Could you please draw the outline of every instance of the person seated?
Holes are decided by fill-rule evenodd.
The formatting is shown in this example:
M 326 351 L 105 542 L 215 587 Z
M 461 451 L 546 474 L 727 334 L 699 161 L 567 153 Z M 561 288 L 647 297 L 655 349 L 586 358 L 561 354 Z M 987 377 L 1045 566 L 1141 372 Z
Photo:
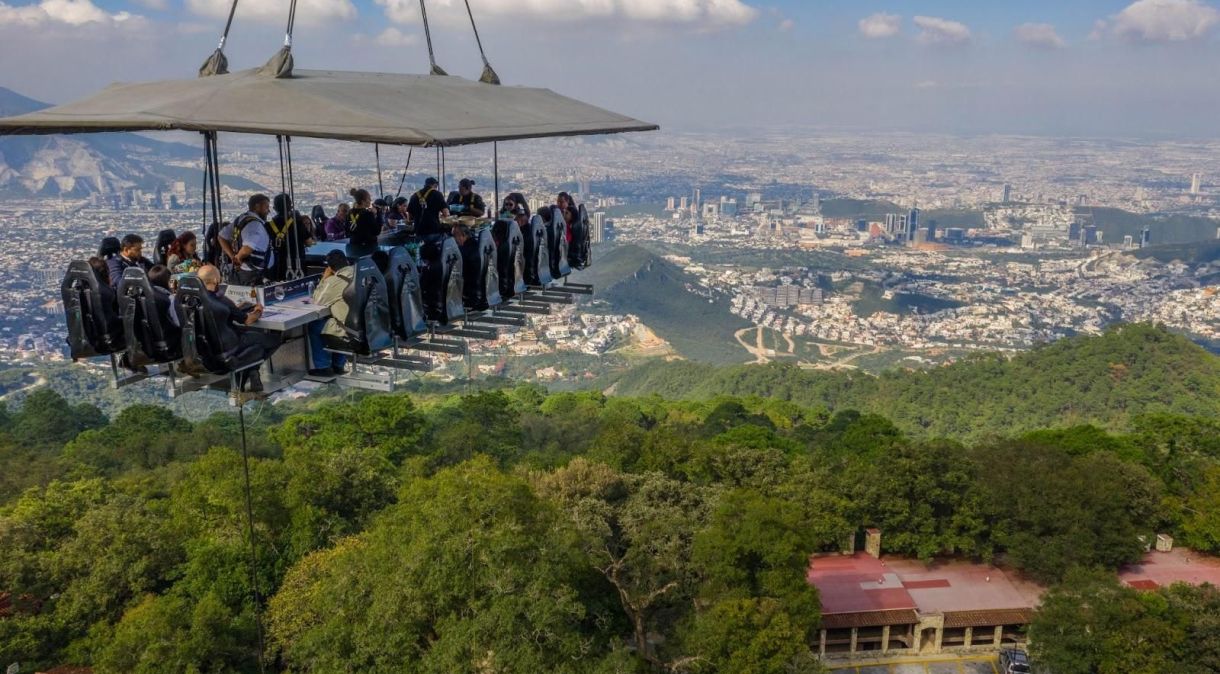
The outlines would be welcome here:
M 104 237 L 100 243 L 97 257 L 104 262 L 118 255 L 121 249 L 121 243 L 119 239 L 115 237 Z
M 350 211 L 348 219 L 348 233 L 351 246 L 361 249 L 375 249 L 381 232 L 381 225 L 373 206 L 373 199 L 367 190 L 354 188 L 348 192 L 353 199 L 353 207 Z
M 108 331 L 114 334 L 122 331 L 117 309 L 117 295 L 115 284 L 112 283 L 107 262 L 99 257 L 92 257 L 87 261 L 93 271 L 98 284 L 99 293 L 102 301 L 102 308 L 105 321 L 112 328 Z
M 323 229 L 324 235 L 326 241 L 338 241 L 348 239 L 348 222 L 350 211 L 348 203 L 339 203 L 335 216 L 326 221 Z
M 474 191 L 475 182 L 468 178 L 463 178 L 459 183 L 459 190 L 450 195 L 448 201 L 449 210 L 456 214 L 483 217 L 487 210 L 483 198 Z
M 423 188 L 412 196 L 409 202 L 407 210 L 414 228 L 415 234 L 422 237 L 438 235 L 444 232 L 440 222 L 441 217 L 449 217 L 450 211 L 445 199 L 438 190 L 439 182 L 436 178 L 428 177 L 425 182 Z
M 148 271 L 148 279 L 154 294 L 154 302 L 157 309 L 158 318 L 162 326 L 166 342 L 174 345 L 180 340 L 181 334 L 179 323 L 175 308 L 176 298 L 172 293 L 170 286 L 171 272 L 169 268 L 163 265 L 156 265 Z
M 377 198 L 373 203 L 373 210 L 377 218 L 378 224 L 384 229 L 388 221 L 389 205 L 385 198 Z
M 315 204 L 311 210 L 310 216 L 316 237 L 324 237 L 323 227 L 328 220 L 323 206 L 319 204 Z
M 171 274 L 182 274 L 196 272 L 203 264 L 197 253 L 198 244 L 196 236 L 193 232 L 187 231 L 178 236 L 169 248 L 165 266 L 170 270 Z
M 389 225 L 395 228 L 405 226 L 409 223 L 410 219 L 407 209 L 409 203 L 409 199 L 405 197 L 398 197 L 393 203 L 388 218 Z
M 126 269 L 134 267 L 146 272 L 153 264 L 142 255 L 143 240 L 139 235 L 129 234 L 122 238 L 119 255 L 112 257 L 106 261 L 109 274 L 109 286 L 116 291 Z
M 274 252 L 274 264 L 268 267 L 267 278 L 273 282 L 287 280 L 292 260 L 303 260 L 306 248 L 313 244 L 312 223 L 310 219 L 296 210 L 289 195 L 281 193 L 274 198 L 273 203 L 275 214 L 267 224 L 271 237 L 271 245 Z
M 250 347 L 256 347 L 258 359 L 263 360 L 270 358 L 283 342 L 278 334 L 264 332 L 250 327 L 260 319 L 265 308 L 260 304 L 249 307 L 239 307 L 221 291 L 222 278 L 218 269 L 211 265 L 204 265 L 199 271 L 197 276 L 204 287 L 224 307 L 225 315 L 218 317 L 223 329 L 228 328 L 235 333 L 235 343 L 230 351 L 234 352 Z M 244 372 L 239 382 L 240 387 L 246 392 L 258 394 L 263 392 L 263 387 L 258 369 L 254 368 Z
M 567 192 L 560 192 L 557 198 L 556 204 L 560 209 L 564 217 L 565 229 L 565 237 L 569 244 L 572 240 L 572 228 L 579 219 L 579 211 L 572 197 Z
M 316 306 L 330 308 L 331 317 L 310 323 L 308 327 L 309 342 L 312 359 L 312 366 L 309 370 L 310 376 L 325 377 L 341 375 L 345 373 L 346 356 L 327 351 L 323 339 L 324 334 L 343 339 L 347 337 L 345 325 L 349 309 L 343 297 L 344 292 L 354 279 L 354 270 L 344 252 L 335 250 L 328 253 L 326 257 L 326 267 L 321 281 L 313 292 L 312 301 Z

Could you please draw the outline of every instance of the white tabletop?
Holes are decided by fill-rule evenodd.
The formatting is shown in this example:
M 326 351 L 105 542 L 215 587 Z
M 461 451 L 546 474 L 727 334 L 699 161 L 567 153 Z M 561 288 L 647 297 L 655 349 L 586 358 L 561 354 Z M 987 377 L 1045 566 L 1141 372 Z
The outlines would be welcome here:
M 265 330 L 278 331 L 287 331 L 330 316 L 330 308 L 314 305 L 308 297 L 271 304 L 265 307 L 263 315 L 251 327 Z

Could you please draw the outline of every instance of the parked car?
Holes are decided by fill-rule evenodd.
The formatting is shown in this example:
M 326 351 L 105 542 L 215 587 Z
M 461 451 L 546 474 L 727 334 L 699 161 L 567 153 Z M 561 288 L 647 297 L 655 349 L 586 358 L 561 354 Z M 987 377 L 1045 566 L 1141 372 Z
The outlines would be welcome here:
M 1028 656 L 1024 651 L 1016 649 L 1005 649 L 1000 652 L 999 661 L 1001 674 L 1030 674 L 1031 670 Z

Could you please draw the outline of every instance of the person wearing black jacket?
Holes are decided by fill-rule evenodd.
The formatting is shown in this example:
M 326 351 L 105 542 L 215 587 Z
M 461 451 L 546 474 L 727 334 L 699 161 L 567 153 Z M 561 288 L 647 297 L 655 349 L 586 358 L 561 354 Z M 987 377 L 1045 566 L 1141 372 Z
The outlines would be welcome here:
M 155 265 L 148 273 L 148 279 L 154 293 L 153 298 L 165 340 L 169 344 L 179 344 L 181 337 L 181 331 L 174 306 L 175 299 L 170 289 L 171 270 L 163 265 Z
M 136 267 L 146 271 L 152 266 L 151 262 L 142 256 L 143 239 L 135 234 L 129 234 L 122 238 L 120 253 L 108 259 L 105 263 L 107 267 L 109 276 L 109 285 L 111 289 L 116 291 L 126 269 Z
M 279 194 L 273 200 L 274 215 L 267 224 L 271 247 L 274 251 L 273 264 L 267 270 L 267 278 L 274 283 L 288 279 L 288 272 L 292 270 L 292 261 L 296 260 L 303 266 L 306 248 L 314 243 L 311 218 L 305 216 L 295 209 L 290 196 L 286 194 Z
M 470 215 L 476 217 L 483 217 L 487 210 L 483 197 L 474 192 L 475 181 L 464 177 L 459 183 L 459 190 L 451 194 L 448 200 L 448 207 L 458 206 L 458 209 L 450 208 L 451 211 L 459 211 L 463 215 Z
M 423 188 L 412 196 L 409 202 L 407 210 L 418 236 L 433 236 L 444 232 L 440 222 L 440 217 L 447 217 L 450 213 L 445 198 L 438 190 L 439 182 L 436 178 L 429 177 L 425 182 Z
M 372 196 L 367 190 L 354 188 L 348 192 L 353 200 L 353 206 L 350 211 L 348 224 L 349 242 L 353 248 L 371 249 L 376 247 L 381 231 L 381 225 L 375 212 L 372 208 Z
M 266 360 L 278 349 L 283 341 L 278 334 L 265 332 L 249 327 L 261 318 L 264 309 L 260 304 L 249 307 L 239 307 L 220 291 L 221 276 L 217 267 L 206 265 L 199 270 L 197 276 L 208 292 L 217 300 L 224 313 L 216 316 L 216 322 L 220 326 L 222 347 L 229 356 L 253 348 L 258 360 Z M 249 393 L 261 393 L 264 388 L 257 368 L 246 371 L 241 385 Z

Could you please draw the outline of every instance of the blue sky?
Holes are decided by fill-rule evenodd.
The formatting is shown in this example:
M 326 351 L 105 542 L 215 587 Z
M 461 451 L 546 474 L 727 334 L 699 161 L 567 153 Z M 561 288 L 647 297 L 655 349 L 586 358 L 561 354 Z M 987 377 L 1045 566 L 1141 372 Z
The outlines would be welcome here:
M 506 82 L 545 86 L 679 129 L 801 126 L 868 131 L 909 130 L 961 133 L 1025 133 L 1079 135 L 1216 137 L 1220 83 L 1214 72 L 1220 51 L 1220 0 L 891 0 L 887 1 L 811 0 L 472 0 L 491 60 Z M 111 82 L 190 76 L 217 41 L 230 0 L 0 0 L 0 84 L 44 100 L 63 102 Z M 424 72 L 427 64 L 416 0 L 300 0 L 295 48 L 298 67 Z M 259 65 L 280 45 L 288 0 L 242 0 L 227 51 L 235 68 Z M 481 70 L 461 0 L 429 0 L 439 60 L 451 73 L 475 76 Z

